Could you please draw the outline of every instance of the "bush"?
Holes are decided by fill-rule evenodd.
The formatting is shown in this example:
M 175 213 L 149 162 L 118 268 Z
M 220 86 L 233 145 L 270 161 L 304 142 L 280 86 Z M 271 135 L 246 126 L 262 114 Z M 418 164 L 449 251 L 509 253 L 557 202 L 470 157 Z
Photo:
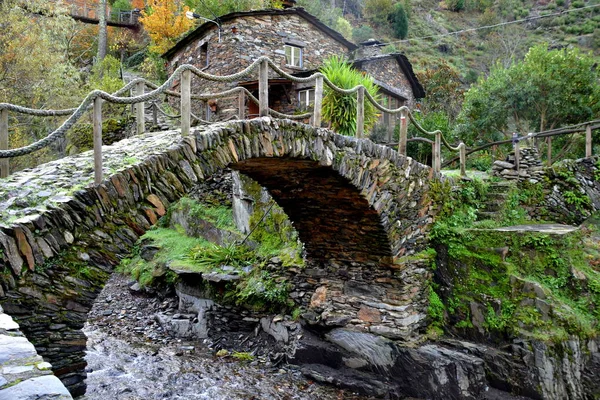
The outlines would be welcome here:
M 369 26 L 365 25 L 359 27 L 352 30 L 352 37 L 355 42 L 359 43 L 375 37 L 375 33 L 373 29 Z
M 390 21 L 393 27 L 394 33 L 397 38 L 404 39 L 407 37 L 408 29 L 408 17 L 404 7 L 401 3 L 397 3 L 395 7 L 393 12 L 389 16 Z
M 356 112 L 357 108 L 357 96 L 340 94 L 332 90 L 329 86 L 325 86 L 322 108 L 323 119 L 331 123 L 331 128 L 342 135 L 353 136 L 356 134 L 357 122 Z M 359 71 L 355 69 L 344 59 L 340 57 L 334 56 L 325 61 L 320 71 L 336 86 L 345 89 L 350 89 L 362 84 L 375 100 L 379 102 L 379 96 L 377 87 L 374 82 L 372 77 L 363 74 Z M 367 133 L 377 120 L 378 115 L 377 110 L 365 96 L 364 111 L 364 129 Z

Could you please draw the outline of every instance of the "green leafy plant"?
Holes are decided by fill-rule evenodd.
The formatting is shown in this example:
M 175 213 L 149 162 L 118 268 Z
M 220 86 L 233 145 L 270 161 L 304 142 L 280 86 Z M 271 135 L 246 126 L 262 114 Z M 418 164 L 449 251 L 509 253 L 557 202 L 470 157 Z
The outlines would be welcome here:
M 343 135 L 352 136 L 356 136 L 357 124 L 357 99 L 356 95 L 345 95 L 336 92 L 325 84 L 322 106 L 323 119 L 329 122 L 333 130 Z M 378 89 L 372 77 L 366 75 L 355 69 L 342 57 L 334 56 L 326 59 L 320 71 L 335 85 L 343 89 L 350 89 L 360 85 L 364 86 L 366 90 L 375 100 L 379 101 Z M 364 129 L 367 133 L 377 120 L 378 116 L 377 109 L 367 100 L 365 95 L 364 110 Z
M 225 266 L 230 266 L 239 268 L 251 265 L 256 261 L 256 256 L 252 250 L 246 246 L 242 245 L 236 245 L 220 246 L 210 243 L 193 248 L 190 253 L 191 258 L 197 266 L 204 269 L 215 268 L 219 268 Z

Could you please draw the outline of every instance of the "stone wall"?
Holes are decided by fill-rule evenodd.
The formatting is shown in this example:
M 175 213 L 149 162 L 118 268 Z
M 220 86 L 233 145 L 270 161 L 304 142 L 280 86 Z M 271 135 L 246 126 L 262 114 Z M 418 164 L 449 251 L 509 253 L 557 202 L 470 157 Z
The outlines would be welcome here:
M 318 29 L 311 23 L 299 15 L 290 13 L 286 14 L 265 13 L 265 15 L 249 15 L 222 22 L 220 41 L 216 27 L 203 36 L 170 56 L 167 69 L 170 75 L 180 64 L 193 64 L 214 75 L 228 75 L 237 73 L 262 56 L 267 56 L 288 73 L 295 73 L 317 69 L 328 56 L 347 54 L 349 49 Z M 272 84 L 270 88 L 269 105 L 281 112 L 292 113 L 298 106 L 298 96 L 296 86 L 286 82 L 284 86 Z M 192 77 L 192 93 L 214 93 L 235 87 L 241 82 L 256 81 L 258 77 L 258 69 L 255 74 L 230 83 L 211 82 Z M 219 99 L 216 113 L 210 113 L 211 120 L 221 120 L 238 113 L 236 99 Z M 287 66 L 284 48 L 285 43 L 302 47 L 302 67 Z M 208 66 L 202 53 L 202 46 L 208 44 Z M 280 78 L 274 71 L 269 70 L 269 78 Z M 201 106 L 196 105 L 195 110 L 202 113 Z M 257 91 L 257 84 L 247 89 Z M 237 33 L 232 33 L 235 26 Z
M 40 354 L 53 364 L 54 371 L 75 395 L 83 392 L 85 338 L 80 329 L 95 298 L 115 265 L 128 253 L 139 237 L 163 215 L 169 205 L 191 191 L 195 185 L 228 166 L 247 174 L 266 187 L 293 222 L 306 246 L 307 258 L 322 269 L 311 276 L 311 269 L 299 274 L 308 283 L 298 301 L 316 308 L 315 315 L 333 326 L 349 324 L 379 334 L 412 337 L 422 324 L 423 305 L 421 301 L 427 288 L 421 281 L 424 272 L 417 266 L 402 262 L 401 256 L 412 254 L 422 248 L 436 207 L 426 195 L 431 180 L 440 179 L 431 169 L 367 140 L 350 138 L 290 121 L 262 118 L 247 122 L 213 125 L 205 131 L 195 131 L 191 137 L 183 140 L 177 131 L 138 136 L 104 148 L 106 171 L 113 171 L 100 186 L 91 185 L 93 158 L 89 152 L 42 165 L 34 169 L 17 173 L 2 181 L 0 211 L 0 303 L 19 323 Z M 388 313 L 397 323 L 387 320 Z
M 407 105 L 410 109 L 414 108 L 416 99 L 415 99 L 411 85 L 396 59 L 394 55 L 385 55 L 383 56 L 375 57 L 366 61 L 361 62 L 361 70 L 365 71 L 374 78 L 392 87 L 402 94 L 407 99 L 403 105 Z

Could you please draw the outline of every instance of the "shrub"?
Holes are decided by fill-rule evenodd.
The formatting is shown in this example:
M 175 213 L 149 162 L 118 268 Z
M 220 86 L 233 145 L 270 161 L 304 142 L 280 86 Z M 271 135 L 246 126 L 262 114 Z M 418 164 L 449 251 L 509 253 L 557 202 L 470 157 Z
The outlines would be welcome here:
M 408 29 L 408 17 L 404 7 L 402 3 L 397 3 L 395 7 L 393 12 L 389 16 L 390 21 L 392 24 L 395 36 L 398 38 L 403 39 L 407 37 Z
M 334 91 L 326 85 L 324 89 L 324 94 L 322 106 L 323 119 L 331 123 L 331 128 L 342 135 L 353 136 L 356 134 L 357 122 L 356 112 L 357 108 L 357 96 L 340 94 Z M 374 82 L 372 77 L 363 74 L 359 71 L 353 68 L 344 58 L 333 56 L 325 61 L 321 71 L 332 83 L 338 87 L 345 89 L 350 89 L 362 84 L 375 100 L 379 101 L 378 90 Z M 364 129 L 367 133 L 377 120 L 378 115 L 377 110 L 365 97 L 364 110 Z

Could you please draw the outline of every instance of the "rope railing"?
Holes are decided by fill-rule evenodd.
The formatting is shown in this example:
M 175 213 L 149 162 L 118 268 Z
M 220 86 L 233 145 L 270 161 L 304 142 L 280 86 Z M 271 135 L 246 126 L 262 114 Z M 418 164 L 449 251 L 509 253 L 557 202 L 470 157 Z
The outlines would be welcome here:
M 446 139 L 440 130 L 428 131 L 421 126 L 407 106 L 391 109 L 384 107 L 361 85 L 348 89 L 339 88 L 319 71 L 307 77 L 298 77 L 288 74 L 276 65 L 268 57 L 262 56 L 241 71 L 233 74 L 220 76 L 207 73 L 192 65 L 187 64 L 179 66 L 161 86 L 140 78 L 134 79 L 113 94 L 98 90 L 91 91 L 76 108 L 60 110 L 39 110 L 0 102 L 0 178 L 8 176 L 8 159 L 32 153 L 45 147 L 64 136 L 68 130 L 78 121 L 87 110 L 92 109 L 94 154 L 95 184 L 102 182 L 102 102 L 132 105 L 136 119 L 137 133 L 143 133 L 145 129 L 145 103 L 150 102 L 154 122 L 156 126 L 159 112 L 171 118 L 181 118 L 181 136 L 189 136 L 192 119 L 201 123 L 211 123 L 192 114 L 191 105 L 193 100 L 207 101 L 220 98 L 238 97 L 238 119 L 246 119 L 246 101 L 258 104 L 259 116 L 272 115 L 278 117 L 298 120 L 311 119 L 311 125 L 321 127 L 323 91 L 324 84 L 336 93 L 343 95 L 357 95 L 357 123 L 356 138 L 362 138 L 364 134 L 364 102 L 369 101 L 374 107 L 382 112 L 400 115 L 400 135 L 398 145 L 398 152 L 405 156 L 408 139 L 408 121 L 410 120 L 418 131 L 424 135 L 433 136 L 432 154 L 434 171 L 439 172 L 441 168 L 441 144 L 451 151 L 459 153 L 461 175 L 466 177 L 466 145 L 461 142 L 456 146 L 452 146 Z M 269 108 L 268 97 L 269 68 L 282 77 L 296 83 L 315 83 L 314 106 L 312 112 L 295 115 L 289 115 Z M 15 149 L 8 149 L 8 112 L 39 116 L 68 116 L 58 128 L 43 138 L 29 145 Z M 192 75 L 208 81 L 235 84 L 254 73 L 258 73 L 258 99 L 247 89 L 240 86 L 217 93 L 191 94 L 191 81 Z M 179 115 L 170 115 L 158 105 L 157 101 L 161 100 L 163 95 L 179 98 Z M 170 89 L 178 78 L 181 78 L 179 93 Z M 428 138 L 421 141 L 430 142 Z

